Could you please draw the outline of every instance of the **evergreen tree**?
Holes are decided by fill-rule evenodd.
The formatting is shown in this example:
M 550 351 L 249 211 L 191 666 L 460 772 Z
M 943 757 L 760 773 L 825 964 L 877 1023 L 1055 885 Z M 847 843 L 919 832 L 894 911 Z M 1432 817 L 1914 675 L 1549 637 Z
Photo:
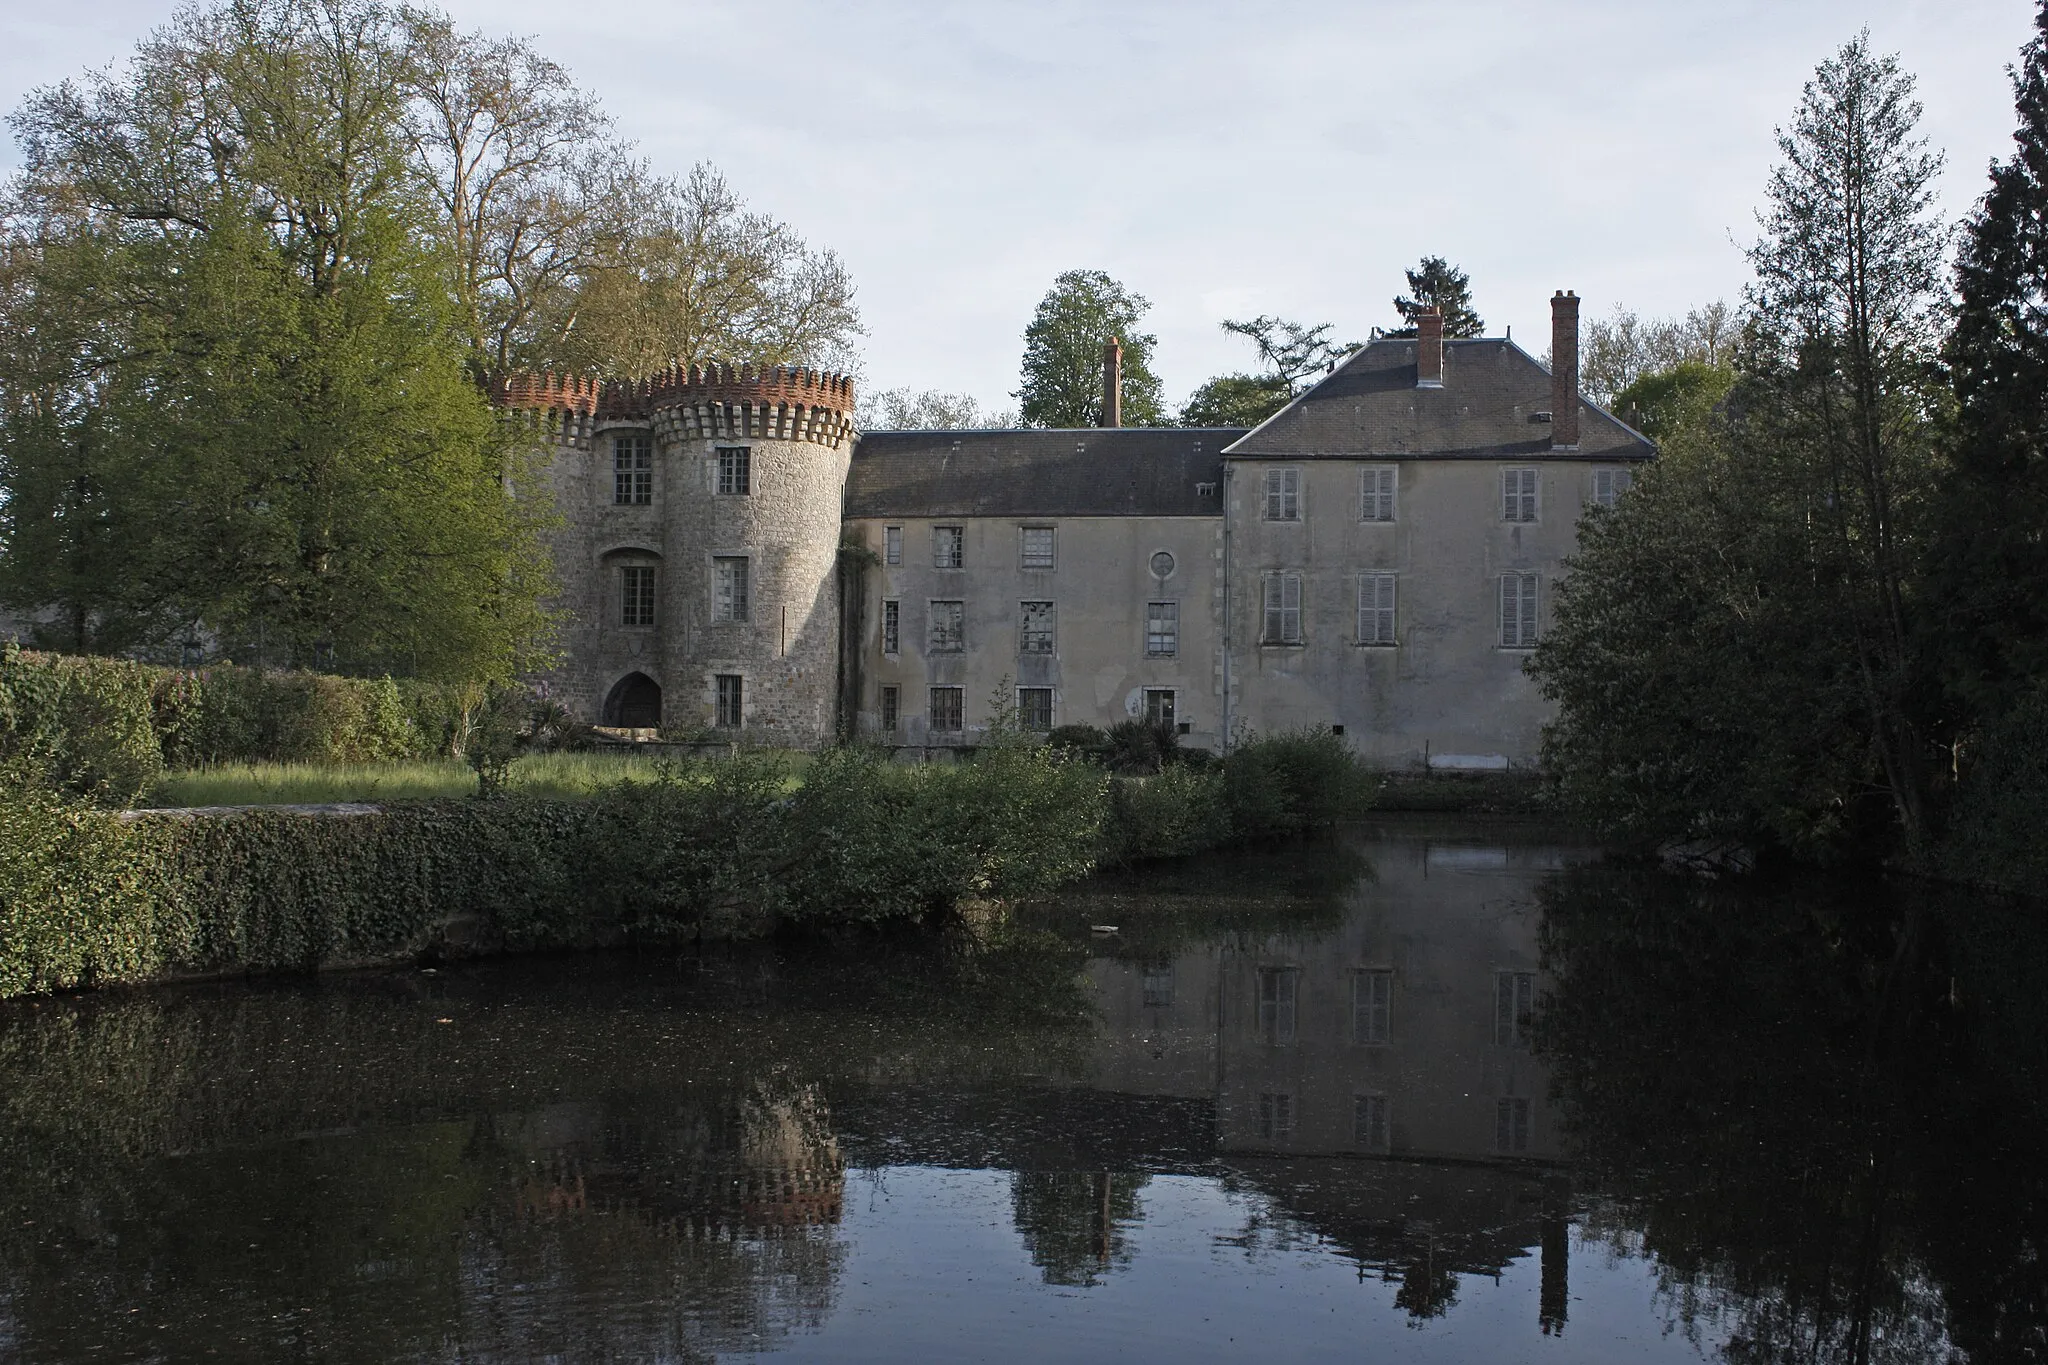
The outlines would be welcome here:
M 1940 553 L 1935 558 L 1947 682 L 1970 710 L 1983 714 L 2003 711 L 2026 680 L 2048 677 L 2048 494 L 2048 208 L 2048 4 L 2044 4 L 2012 78 L 2019 118 L 2013 154 L 1992 168 L 1990 188 L 1964 229 L 1956 272 L 1960 304 L 1948 352 L 1959 410 L 1952 468 L 1942 490 Z
M 1058 275 L 1026 329 L 1021 388 L 1013 395 L 1020 400 L 1022 425 L 1036 428 L 1093 427 L 1101 422 L 1103 347 L 1113 337 L 1122 345 L 1121 418 L 1125 426 L 1150 427 L 1166 424 L 1159 380 L 1150 367 L 1156 337 L 1139 331 L 1139 323 L 1151 304 L 1102 271 L 1076 269 Z
M 1392 303 L 1403 319 L 1403 326 L 1387 334 L 1394 336 L 1415 336 L 1415 319 L 1422 312 L 1434 306 L 1444 319 L 1444 335 L 1449 338 L 1467 338 L 1481 336 L 1484 324 L 1472 305 L 1468 276 L 1440 256 L 1425 256 L 1416 269 L 1404 271 L 1412 296 L 1396 296 Z
M 1224 320 L 1222 329 L 1250 340 L 1259 353 L 1263 374 L 1234 373 L 1213 378 L 1198 388 L 1181 411 L 1181 426 L 1255 426 L 1284 406 L 1312 378 L 1343 357 L 1359 349 L 1359 343 L 1339 344 L 1328 340 L 1334 324 L 1306 325 L 1263 314 L 1250 320 Z
M 1614 508 L 1590 512 L 1530 670 L 1560 710 L 1545 739 L 1545 765 L 1580 812 L 1645 844 L 1700 839 L 1789 847 L 1817 857 L 1903 842 L 1912 855 L 1926 851 L 1928 724 L 1914 621 L 1925 570 L 1928 502 L 1938 482 L 1942 397 L 1935 365 L 1943 235 L 1930 194 L 1940 162 L 1917 136 L 1912 77 L 1859 36 L 1815 70 L 1790 126 L 1777 135 L 1783 160 L 1770 178 L 1736 386 L 1726 402 L 1712 406 L 1713 371 L 1671 386 L 1676 422 L 1659 461 Z

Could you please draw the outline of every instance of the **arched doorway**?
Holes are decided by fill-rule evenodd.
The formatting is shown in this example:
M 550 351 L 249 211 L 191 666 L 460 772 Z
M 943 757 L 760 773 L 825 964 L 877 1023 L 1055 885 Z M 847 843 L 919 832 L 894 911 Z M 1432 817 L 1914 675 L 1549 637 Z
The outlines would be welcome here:
M 643 673 L 634 672 L 619 681 L 610 692 L 604 707 L 605 724 L 625 728 L 658 728 L 661 723 L 661 687 Z

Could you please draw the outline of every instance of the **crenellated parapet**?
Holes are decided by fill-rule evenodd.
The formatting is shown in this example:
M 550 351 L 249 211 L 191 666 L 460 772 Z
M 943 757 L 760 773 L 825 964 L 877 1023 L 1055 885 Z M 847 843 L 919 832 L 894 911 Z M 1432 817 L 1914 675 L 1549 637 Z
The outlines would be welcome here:
M 582 435 L 607 422 L 648 422 L 661 430 L 664 439 L 754 439 L 810 442 L 837 449 L 853 435 L 854 385 L 848 376 L 797 367 L 747 367 L 714 364 L 675 366 L 644 379 L 600 381 L 591 377 L 532 374 L 511 375 L 492 384 L 492 400 L 501 408 L 553 418 L 564 434 Z

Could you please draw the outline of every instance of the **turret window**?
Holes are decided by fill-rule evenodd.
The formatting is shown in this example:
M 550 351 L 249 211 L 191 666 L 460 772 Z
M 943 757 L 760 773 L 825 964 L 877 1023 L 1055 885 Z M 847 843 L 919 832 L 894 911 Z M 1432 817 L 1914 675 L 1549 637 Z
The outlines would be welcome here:
M 621 568 L 621 624 L 626 627 L 643 628 L 655 625 L 655 569 L 650 566 L 626 566 Z
M 647 505 L 651 503 L 652 477 L 650 437 L 644 434 L 614 436 L 613 443 L 615 481 L 614 505 Z
M 719 447 L 717 451 L 718 467 L 717 493 L 721 495 L 749 495 L 751 491 L 751 452 L 749 447 Z
M 714 557 L 713 562 L 714 576 L 713 620 L 718 623 L 743 623 L 750 617 L 749 586 L 749 562 L 747 557 Z

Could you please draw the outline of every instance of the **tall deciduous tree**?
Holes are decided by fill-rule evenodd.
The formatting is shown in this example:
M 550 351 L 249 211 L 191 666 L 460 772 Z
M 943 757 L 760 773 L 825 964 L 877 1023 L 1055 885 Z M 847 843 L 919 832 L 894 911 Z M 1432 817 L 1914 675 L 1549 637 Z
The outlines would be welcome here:
M 409 159 L 401 119 L 416 73 L 399 15 L 370 0 L 244 0 L 212 10 L 188 10 L 146 42 L 125 71 L 37 92 L 12 119 L 26 162 L 8 227 L 10 368 L 0 378 L 0 439 L 6 483 L 4 600 L 54 615 L 55 642 L 82 649 L 125 648 L 204 627 L 225 642 L 274 660 L 439 674 L 502 675 L 531 660 L 545 633 L 542 504 L 506 495 L 524 478 L 468 373 L 431 210 Z
M 1156 337 L 1139 329 L 1150 302 L 1099 270 L 1070 270 L 1057 277 L 1026 329 L 1021 388 L 1014 395 L 1020 401 L 1022 423 L 1029 427 L 1092 427 L 1101 421 L 1103 348 L 1112 337 L 1122 345 L 1121 414 L 1125 426 L 1163 426 L 1165 419 L 1159 380 L 1150 367 Z
M 1388 334 L 1396 336 L 1415 335 L 1415 318 L 1429 308 L 1436 308 L 1444 319 L 1444 336 L 1454 338 L 1478 337 L 1483 331 L 1483 321 L 1473 308 L 1468 275 L 1439 256 L 1425 256 L 1416 268 L 1404 272 L 1411 295 L 1397 295 L 1392 303 L 1403 320 L 1403 326 Z
M 1937 596 L 1944 618 L 1941 634 L 1950 686 L 1974 712 L 2001 713 L 2030 681 L 2048 678 L 2048 484 L 2048 5 L 2043 5 L 2013 78 L 2018 118 L 2013 155 L 1992 167 L 1990 187 L 1963 233 L 1956 274 L 1960 301 L 1949 353 L 1959 411 L 1952 469 L 1943 493 Z
M 1732 368 L 1740 335 L 1739 319 L 1724 302 L 1718 301 L 1689 311 L 1682 317 L 1646 318 L 1619 304 L 1608 317 L 1593 320 L 1586 326 L 1580 349 L 1581 389 L 1594 400 L 1619 412 L 1624 409 L 1617 395 L 1644 377 L 1686 364 L 1724 370 Z

